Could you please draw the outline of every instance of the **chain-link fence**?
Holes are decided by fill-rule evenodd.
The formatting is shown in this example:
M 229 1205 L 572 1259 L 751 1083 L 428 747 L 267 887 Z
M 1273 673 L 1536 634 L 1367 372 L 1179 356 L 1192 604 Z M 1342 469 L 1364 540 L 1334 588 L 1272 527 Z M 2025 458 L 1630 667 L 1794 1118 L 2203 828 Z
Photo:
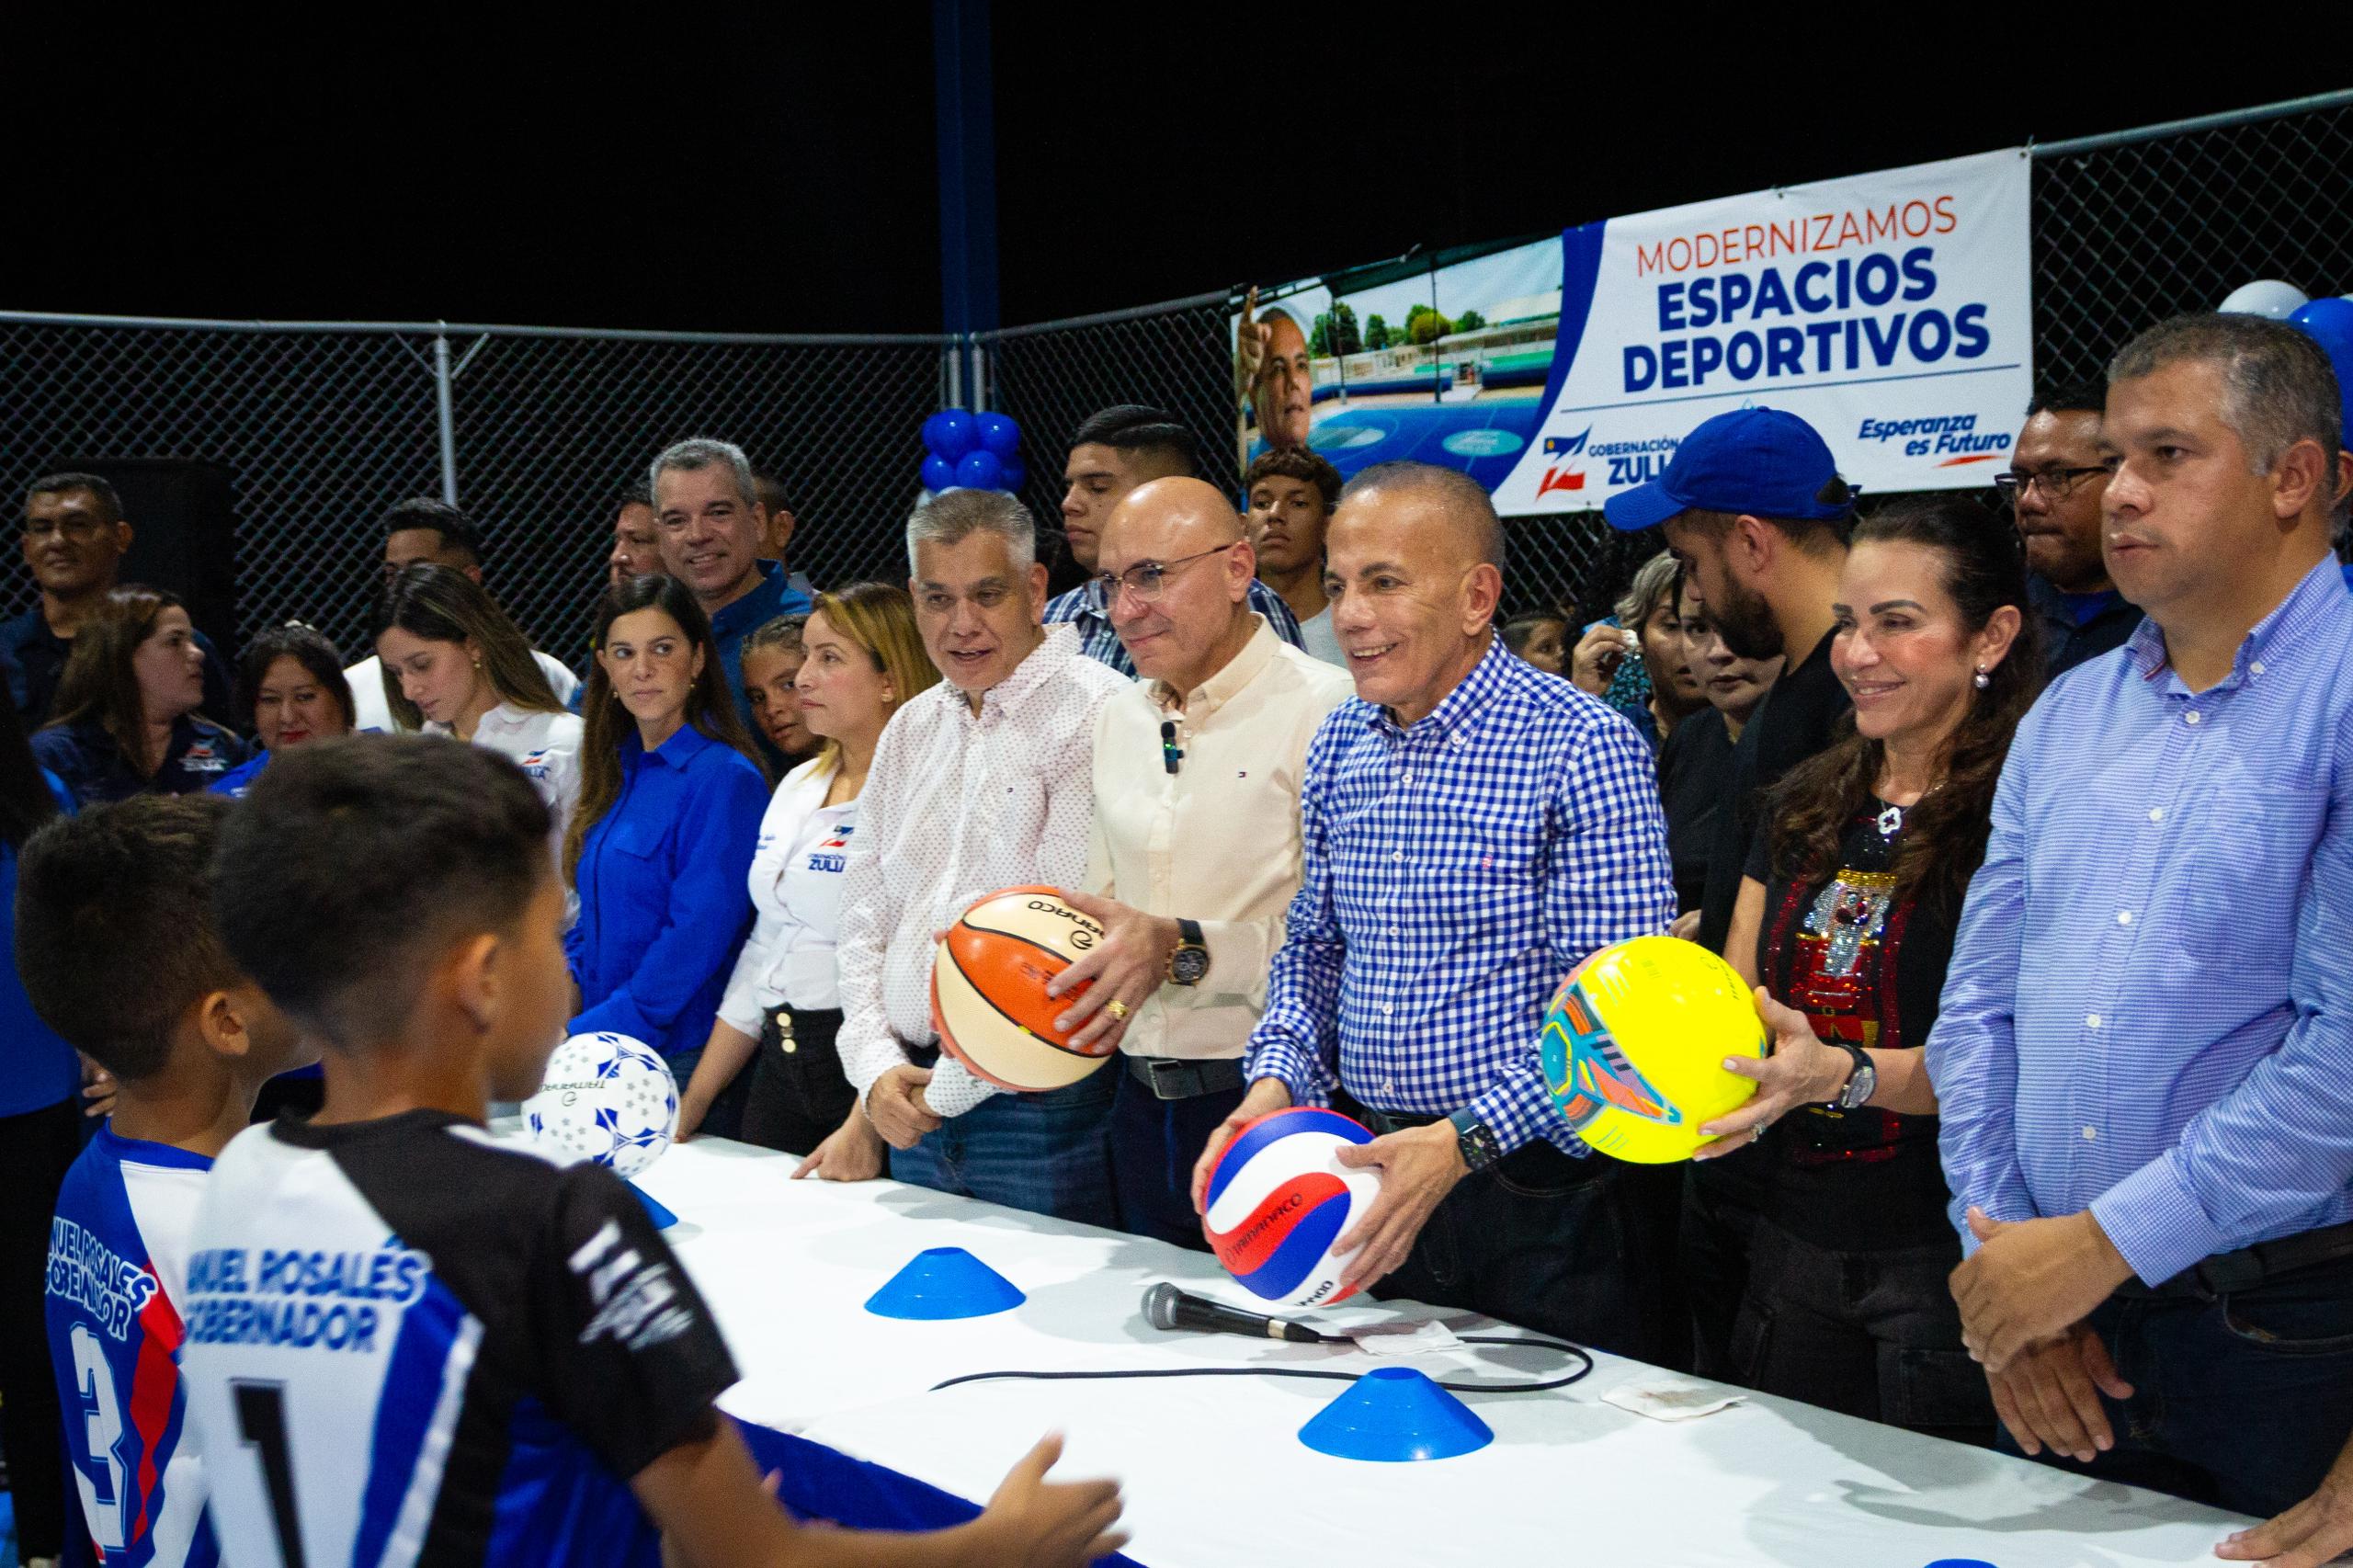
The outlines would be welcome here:
M 899 526 L 916 487 L 913 431 L 942 402 L 942 338 L 792 338 L 557 332 L 503 328 L 160 323 L 0 315 L 0 483 L 13 496 L 36 476 L 70 461 L 203 459 L 230 470 L 240 633 L 292 618 L 310 621 L 354 656 L 364 650 L 382 546 L 377 520 L 395 499 L 444 494 L 445 475 L 485 531 L 485 583 L 541 646 L 575 665 L 585 657 L 589 614 L 604 579 L 616 500 L 665 443 L 699 433 L 733 439 L 786 485 L 798 518 L 790 562 L 822 584 L 875 575 L 896 579 Z M 35 588 L 20 569 L 0 599 L 6 614 L 30 604 Z M 441 440 L 438 392 L 447 375 L 450 439 Z
M 1167 409 L 1200 436 L 1208 479 L 1229 492 L 1238 489 L 1232 363 L 1232 295 L 1222 290 L 1165 304 L 983 335 L 992 377 L 991 402 L 1022 426 L 1028 479 L 1022 496 L 1046 529 L 1058 528 L 1067 437 L 1088 415 L 1117 403 L 1149 403 Z
M 993 333 L 961 345 L 927 337 L 790 337 L 329 324 L 181 323 L 0 313 L 0 482 L 9 494 L 67 460 L 187 458 L 230 470 L 241 629 L 299 616 L 358 649 L 377 576 L 377 519 L 393 499 L 444 493 L 445 479 L 486 530 L 492 588 L 544 647 L 577 663 L 602 572 L 614 498 L 665 442 L 695 433 L 733 438 L 788 484 L 799 519 L 791 562 L 820 584 L 899 575 L 899 526 L 915 493 L 920 421 L 949 400 L 1006 411 L 1024 427 L 1025 497 L 1047 528 L 1055 527 L 1064 440 L 1085 416 L 1116 402 L 1165 405 L 1201 433 L 1212 481 L 1234 485 L 1230 320 L 1236 296 L 1224 290 L 1138 310 Z M 2038 375 L 2047 381 L 2093 377 L 2125 338 L 2165 314 L 2208 306 L 2245 279 L 2277 276 L 2313 292 L 2353 288 L 2353 235 L 2336 195 L 2353 161 L 2353 93 L 2036 149 L 2033 235 Z M 1512 522 L 1508 609 L 1571 599 L 1591 616 L 1654 540 L 1616 536 L 1591 512 Z M 30 604 L 33 589 L 19 569 L 0 591 L 0 613 Z

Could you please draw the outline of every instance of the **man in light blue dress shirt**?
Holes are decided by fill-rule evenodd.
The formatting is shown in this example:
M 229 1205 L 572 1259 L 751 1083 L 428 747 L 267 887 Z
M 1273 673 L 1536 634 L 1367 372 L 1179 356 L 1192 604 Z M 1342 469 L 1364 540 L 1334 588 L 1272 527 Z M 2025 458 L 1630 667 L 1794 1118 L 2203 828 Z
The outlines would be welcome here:
M 2149 617 L 2128 643 L 2061 676 L 2018 730 L 1998 788 L 1986 862 L 1972 884 L 1927 1061 L 1942 1103 L 1941 1151 L 1967 1257 L 1952 1278 L 1965 1331 L 2012 1437 L 2025 1450 L 2075 1458 L 2097 1472 L 2257 1514 L 2272 1513 L 2311 1492 L 2353 1426 L 2353 602 L 2329 552 L 2328 515 L 2340 482 L 2338 392 L 2325 359 L 2302 333 L 2253 316 L 2191 316 L 2160 324 L 2129 345 L 2111 365 L 2102 442 L 2113 471 L 2104 499 L 2104 557 L 2118 588 Z

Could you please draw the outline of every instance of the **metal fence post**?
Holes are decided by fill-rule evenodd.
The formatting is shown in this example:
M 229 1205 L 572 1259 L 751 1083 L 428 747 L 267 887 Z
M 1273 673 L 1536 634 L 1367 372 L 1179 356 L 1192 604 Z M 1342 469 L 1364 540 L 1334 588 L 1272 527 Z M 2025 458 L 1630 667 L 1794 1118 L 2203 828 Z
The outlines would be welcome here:
M 437 394 L 438 441 L 443 499 L 453 507 L 459 503 L 454 423 L 453 375 L 446 322 L 438 324 L 434 342 L 434 363 Z

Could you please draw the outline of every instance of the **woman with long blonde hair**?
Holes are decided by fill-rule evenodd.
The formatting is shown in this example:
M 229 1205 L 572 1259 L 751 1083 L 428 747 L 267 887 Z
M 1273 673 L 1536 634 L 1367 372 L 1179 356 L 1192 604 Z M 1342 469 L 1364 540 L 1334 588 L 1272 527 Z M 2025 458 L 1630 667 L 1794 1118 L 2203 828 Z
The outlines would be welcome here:
M 819 597 L 801 631 L 805 658 L 796 680 L 803 722 L 823 744 L 819 755 L 787 776 L 767 810 L 748 880 L 757 922 L 739 958 L 698 1069 L 682 1097 L 681 1135 L 704 1123 L 712 1106 L 755 1064 L 745 1089 L 742 1132 L 746 1141 L 809 1155 L 798 1173 L 835 1180 L 868 1179 L 883 1174 L 883 1143 L 859 1111 L 834 1047 L 841 1018 L 834 960 L 842 881 L 866 776 L 882 730 L 900 706 L 940 678 L 925 652 L 907 592 L 895 585 L 862 582 Z

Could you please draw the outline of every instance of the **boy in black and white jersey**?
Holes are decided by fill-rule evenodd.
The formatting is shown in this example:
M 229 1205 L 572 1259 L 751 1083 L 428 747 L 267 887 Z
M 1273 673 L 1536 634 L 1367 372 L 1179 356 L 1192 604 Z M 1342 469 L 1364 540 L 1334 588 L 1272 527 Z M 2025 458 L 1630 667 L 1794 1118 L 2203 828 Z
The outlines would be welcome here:
M 262 777 L 224 830 L 216 865 L 217 913 L 231 952 L 326 1052 L 326 1099 L 316 1118 L 254 1128 L 221 1155 L 195 1222 L 184 1362 L 189 1410 L 208 1462 L 215 1522 L 233 1561 L 279 1563 L 655 1564 L 661 1539 L 690 1564 L 1078 1564 L 1117 1547 L 1113 1483 L 1048 1484 L 1051 1438 L 1017 1466 L 980 1519 L 929 1537 L 801 1529 L 764 1495 L 743 1442 L 712 1405 L 737 1373 L 708 1311 L 633 1194 L 608 1170 L 495 1143 L 480 1128 L 487 1099 L 520 1099 L 535 1090 L 572 1002 L 560 934 L 565 899 L 547 850 L 548 815 L 535 790 L 505 758 L 449 741 L 362 735 L 290 752 Z

